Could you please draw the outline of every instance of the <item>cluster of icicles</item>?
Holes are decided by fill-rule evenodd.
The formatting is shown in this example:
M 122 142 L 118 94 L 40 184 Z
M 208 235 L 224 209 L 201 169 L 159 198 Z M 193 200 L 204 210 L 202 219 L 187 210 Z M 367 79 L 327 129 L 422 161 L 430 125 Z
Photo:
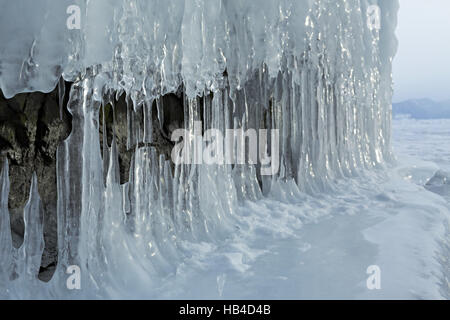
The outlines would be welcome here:
M 57 150 L 58 226 L 58 262 L 56 271 L 50 282 L 44 283 L 37 278 L 43 248 L 42 213 L 36 179 L 32 180 L 30 198 L 24 213 L 26 231 L 24 243 L 20 249 L 13 249 L 9 227 L 8 196 L 9 186 L 7 161 L 1 175 L 0 242 L 0 296 L 8 298 L 116 297 L 147 297 L 148 288 L 157 286 L 160 280 L 174 273 L 185 257 L 182 242 L 220 241 L 228 236 L 239 223 L 238 208 L 242 201 L 254 201 L 269 195 L 283 201 L 294 199 L 302 192 L 314 193 L 329 190 L 336 179 L 357 175 L 362 170 L 375 167 L 390 159 L 390 103 L 391 95 L 390 54 L 394 36 L 389 28 L 385 32 L 367 29 L 364 11 L 368 1 L 342 1 L 316 1 L 303 22 L 302 51 L 294 53 L 283 47 L 269 54 L 277 57 L 277 73 L 269 65 L 268 56 L 256 67 L 249 67 L 245 72 L 245 81 L 234 81 L 233 59 L 242 60 L 238 43 L 233 46 L 237 56 L 223 57 L 224 69 L 215 75 L 216 80 L 200 92 L 192 80 L 195 70 L 184 78 L 183 71 L 178 76 L 183 82 L 184 127 L 192 130 L 196 120 L 202 120 L 204 129 L 278 129 L 280 133 L 279 149 L 280 169 L 274 176 L 260 176 L 258 165 L 175 165 L 152 147 L 152 123 L 151 108 L 154 99 L 160 100 L 161 95 L 145 90 L 146 81 L 137 81 L 148 74 L 149 79 L 157 76 L 138 68 L 138 61 L 118 55 L 114 59 L 114 72 L 102 65 L 87 68 L 75 82 L 71 89 L 68 108 L 73 116 L 72 133 Z M 124 91 L 127 95 L 128 109 L 128 146 L 135 149 L 128 182 L 120 185 L 117 147 L 114 137 L 110 147 L 105 141 L 102 154 L 100 145 L 99 116 L 101 105 L 112 104 Z M 81 269 L 82 290 L 67 290 L 67 268 L 74 265 Z M 395 5 L 385 3 L 383 8 L 394 15 Z M 161 124 L 165 114 L 157 103 Z M 122 52 L 127 45 L 125 37 L 118 52 Z M 197 44 L 214 39 L 194 39 Z M 144 84 L 137 90 L 128 85 Z M 209 33 L 204 30 L 199 34 L 192 32 L 200 37 Z M 136 118 L 143 115 L 143 127 Z M 280 1 L 286 6 L 290 1 Z

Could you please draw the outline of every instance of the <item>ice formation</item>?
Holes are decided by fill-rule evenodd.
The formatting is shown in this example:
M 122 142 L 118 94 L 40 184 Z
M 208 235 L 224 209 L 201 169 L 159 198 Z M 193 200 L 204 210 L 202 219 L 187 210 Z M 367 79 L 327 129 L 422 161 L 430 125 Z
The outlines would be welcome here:
M 21 92 L 41 91 L 50 92 L 62 79 L 73 82 L 68 107 L 73 116 L 72 133 L 57 152 L 58 202 L 58 267 L 51 281 L 46 284 L 38 280 L 39 258 L 43 250 L 41 207 L 34 177 L 25 214 L 26 231 L 24 245 L 19 249 L 12 248 L 7 200 L 9 191 L 8 162 L 4 164 L 1 179 L 0 226 L 0 296 L 9 298 L 102 297 L 145 297 L 147 290 L 169 275 L 175 273 L 185 257 L 185 242 L 200 243 L 217 242 L 231 234 L 238 223 L 237 209 L 243 201 L 254 201 L 270 195 L 282 199 L 300 198 L 300 193 L 313 194 L 331 189 L 338 178 L 356 176 L 363 170 L 373 168 L 390 159 L 391 85 L 391 63 L 396 50 L 395 35 L 397 0 L 281 0 L 259 1 L 233 0 L 120 0 L 70 1 L 1 0 L 0 23 L 0 87 L 7 98 Z M 163 94 L 181 91 L 184 102 L 184 127 L 192 130 L 196 120 L 203 120 L 203 129 L 278 129 L 280 169 L 276 175 L 261 177 L 258 165 L 173 165 L 152 147 L 150 107 L 156 99 L 160 120 L 164 117 L 161 104 Z M 128 96 L 128 146 L 145 145 L 135 150 L 128 183 L 120 186 L 115 141 L 101 154 L 99 138 L 99 106 L 111 103 L 124 92 Z M 80 266 L 82 290 L 67 290 L 67 269 L 73 265 Z M 368 26 L 368 8 L 374 4 L 380 8 L 380 29 Z M 80 8 L 80 29 L 67 27 L 71 4 Z M 260 146 L 259 152 L 271 153 L 270 145 L 277 142 L 269 140 L 268 145 Z

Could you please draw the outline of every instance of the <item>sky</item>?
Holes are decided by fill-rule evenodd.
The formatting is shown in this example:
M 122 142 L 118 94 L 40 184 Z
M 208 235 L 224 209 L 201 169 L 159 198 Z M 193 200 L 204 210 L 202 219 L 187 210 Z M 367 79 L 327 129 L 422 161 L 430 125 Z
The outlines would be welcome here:
M 400 0 L 400 6 L 397 36 L 399 43 L 399 49 L 394 61 L 393 71 L 394 81 L 394 103 L 410 99 L 429 98 L 438 101 L 450 100 L 450 0 Z

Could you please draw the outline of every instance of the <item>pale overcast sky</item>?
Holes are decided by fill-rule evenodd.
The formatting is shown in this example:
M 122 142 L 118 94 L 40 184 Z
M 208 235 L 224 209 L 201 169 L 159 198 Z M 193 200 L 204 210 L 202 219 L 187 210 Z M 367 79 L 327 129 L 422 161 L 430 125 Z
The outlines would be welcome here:
M 423 98 L 431 98 L 438 101 L 450 100 L 450 0 L 400 0 L 400 7 L 397 35 L 399 42 L 399 50 L 394 61 L 394 102 L 410 99 Z

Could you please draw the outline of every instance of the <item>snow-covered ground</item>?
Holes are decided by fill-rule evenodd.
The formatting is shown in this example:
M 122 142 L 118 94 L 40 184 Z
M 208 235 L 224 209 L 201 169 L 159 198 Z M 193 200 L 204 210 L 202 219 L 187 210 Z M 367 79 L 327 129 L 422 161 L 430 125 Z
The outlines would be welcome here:
M 427 190 L 424 185 L 440 169 L 450 169 L 450 120 L 417 121 L 413 120 L 394 120 L 394 147 L 399 164 L 384 170 L 366 174 L 361 178 L 337 182 L 335 191 L 315 196 L 300 195 L 290 200 L 280 201 L 267 199 L 254 203 L 249 202 L 242 208 L 240 221 L 233 236 L 216 244 L 186 244 L 186 251 L 193 255 L 179 266 L 175 276 L 169 276 L 150 296 L 154 298 L 265 299 L 337 299 L 450 299 L 449 280 L 449 228 L 450 206 L 445 197 Z M 372 290 L 367 289 L 367 268 L 374 265 L 380 268 L 381 289 Z M 434 180 L 440 193 L 450 190 L 438 179 Z

